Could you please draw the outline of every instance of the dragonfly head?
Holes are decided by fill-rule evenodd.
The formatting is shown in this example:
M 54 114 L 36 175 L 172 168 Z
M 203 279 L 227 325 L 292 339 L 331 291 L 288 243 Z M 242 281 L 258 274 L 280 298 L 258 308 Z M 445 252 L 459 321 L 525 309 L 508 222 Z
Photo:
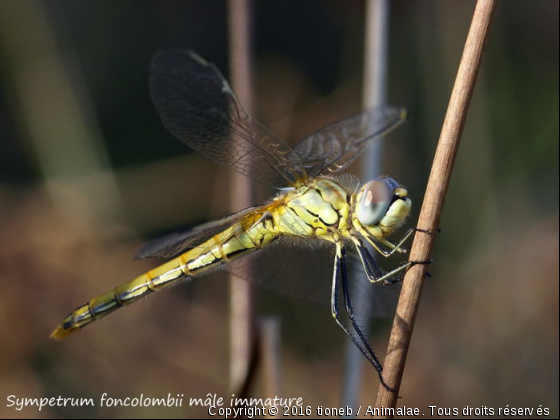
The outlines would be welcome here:
M 379 237 L 383 237 L 389 234 L 403 224 L 411 209 L 411 201 L 407 196 L 407 190 L 392 179 L 388 177 L 383 177 L 374 179 L 363 185 L 357 194 L 353 219 L 353 223 L 367 230 L 372 236 Z

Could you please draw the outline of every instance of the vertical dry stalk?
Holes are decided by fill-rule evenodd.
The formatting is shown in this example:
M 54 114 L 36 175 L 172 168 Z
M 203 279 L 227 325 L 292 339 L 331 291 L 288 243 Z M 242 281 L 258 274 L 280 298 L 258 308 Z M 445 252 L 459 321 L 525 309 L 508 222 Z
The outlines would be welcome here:
M 260 368 L 262 375 L 263 394 L 267 397 L 282 396 L 282 379 L 280 341 L 281 343 L 281 325 L 280 318 L 275 316 L 260 318 L 258 338 L 259 337 Z M 275 417 L 267 415 L 266 417 Z
M 437 229 L 444 201 L 451 175 L 470 101 L 480 65 L 482 55 L 494 13 L 497 6 L 497 0 L 478 0 L 448 107 L 438 144 L 417 228 L 433 232 Z M 389 343 L 385 365 L 384 376 L 388 385 L 395 388 L 397 392 L 388 392 L 383 386 L 379 386 L 376 407 L 395 408 L 408 350 L 426 270 L 426 265 L 415 265 L 406 274 Z M 410 261 L 424 261 L 430 259 L 433 243 L 434 235 L 419 232 L 415 236 L 410 255 Z M 385 419 L 392 416 L 380 416 Z
M 389 0 L 367 0 L 366 5 L 366 11 L 365 22 L 366 26 L 364 64 L 364 85 L 363 108 L 366 109 L 385 105 L 386 101 L 388 57 L 388 32 Z M 345 353 L 345 366 L 341 402 L 341 406 L 356 407 L 358 404 L 364 358 L 360 351 L 351 341 L 347 339 Z M 376 141 L 366 150 L 362 165 L 362 181 L 368 181 L 376 177 L 381 173 L 381 157 L 383 141 Z M 365 295 L 358 294 L 354 300 L 355 306 L 365 313 L 369 313 L 372 304 Z M 365 318 L 361 320 L 363 330 L 368 331 L 369 319 Z M 352 278 L 351 282 L 363 280 L 362 278 Z
M 251 371 L 251 359 L 254 353 L 255 343 L 253 292 L 252 284 L 233 277 L 230 280 L 230 388 L 232 392 L 241 392 L 238 390 L 247 389 L 246 384 Z M 230 65 L 233 88 L 249 113 L 253 111 L 251 47 L 251 19 L 250 0 L 228 0 L 228 10 L 230 41 Z M 254 189 L 250 179 L 236 173 L 233 179 L 231 205 L 235 211 L 254 205 Z

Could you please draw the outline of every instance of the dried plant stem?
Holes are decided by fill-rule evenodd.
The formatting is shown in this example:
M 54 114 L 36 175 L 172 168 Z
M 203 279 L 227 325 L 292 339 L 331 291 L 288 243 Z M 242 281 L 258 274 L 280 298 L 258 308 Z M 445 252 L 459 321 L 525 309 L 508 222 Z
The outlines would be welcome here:
M 282 388 L 281 351 L 281 322 L 279 317 L 273 316 L 268 316 L 260 318 L 258 326 L 259 328 L 259 334 L 260 366 L 262 378 L 263 392 L 266 397 L 273 397 L 283 395 Z
M 388 58 L 389 0 L 368 0 L 365 5 L 366 9 L 365 22 L 366 27 L 364 63 L 364 87 L 363 108 L 367 109 L 386 105 L 386 99 L 388 68 Z M 346 340 L 345 357 L 345 363 L 341 401 L 340 407 L 350 406 L 354 408 L 358 405 L 363 372 L 368 372 L 363 369 L 365 359 L 360 351 L 350 340 Z M 362 166 L 362 181 L 366 182 L 382 174 L 381 167 L 381 155 L 384 141 L 378 140 L 368 148 L 364 154 Z M 355 306 L 365 313 L 370 312 L 373 304 L 365 294 L 358 294 L 354 300 Z M 360 321 L 363 329 L 367 332 L 370 319 L 366 317 Z M 363 272 L 359 275 L 351 277 L 351 282 L 363 281 Z
M 438 225 L 467 113 L 492 19 L 497 5 L 497 0 L 478 0 L 448 107 L 438 144 L 417 228 L 431 232 L 436 232 Z M 388 385 L 395 388 L 397 392 L 389 392 L 383 386 L 379 386 L 376 407 L 395 408 L 408 350 L 426 270 L 426 265 L 414 265 L 406 274 L 388 347 L 384 373 L 385 380 Z M 434 238 L 433 234 L 418 232 L 415 237 L 410 254 L 410 261 L 425 261 L 430 259 Z M 381 416 L 381 418 L 391 418 L 391 416 Z
M 231 276 L 230 283 L 230 390 L 239 397 L 239 393 L 246 392 L 251 381 L 250 375 L 254 374 L 255 340 L 253 292 L 253 285 L 247 282 Z M 234 89 L 247 110 L 252 113 L 253 109 L 251 50 L 251 0 L 229 0 L 228 6 L 230 41 L 230 60 L 231 78 Z M 254 188 L 250 179 L 237 173 L 233 178 L 231 203 L 232 211 L 238 211 L 254 204 Z

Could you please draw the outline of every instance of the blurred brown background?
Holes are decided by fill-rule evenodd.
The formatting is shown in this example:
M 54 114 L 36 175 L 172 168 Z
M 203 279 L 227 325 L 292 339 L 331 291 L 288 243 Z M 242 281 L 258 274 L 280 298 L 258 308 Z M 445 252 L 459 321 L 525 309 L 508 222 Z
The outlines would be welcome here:
M 130 1 L 12 0 L 0 2 L 0 278 L 0 417 L 62 418 L 207 417 L 206 409 L 188 407 L 188 399 L 212 393 L 228 397 L 228 291 L 222 276 L 210 276 L 123 309 L 60 343 L 47 339 L 53 327 L 74 307 L 154 266 L 154 261 L 132 261 L 134 252 L 146 238 L 225 215 L 228 171 L 187 149 L 164 130 L 149 98 L 148 61 L 159 49 L 190 48 L 210 58 L 227 74 L 227 8 L 223 1 Z M 558 417 L 558 1 L 501 1 L 493 26 L 465 130 L 434 253 L 433 278 L 427 281 L 401 390 L 400 404 L 419 408 L 429 416 L 429 407 L 547 407 Z M 332 121 L 360 110 L 363 60 L 364 1 L 271 1 L 255 4 L 255 67 L 258 117 L 290 143 Z M 408 186 L 417 216 L 432 157 L 475 2 L 391 1 L 389 82 L 389 102 L 409 109 L 409 121 L 391 136 L 385 147 L 384 171 Z M 263 292 L 258 298 L 258 312 L 282 318 L 282 368 L 284 396 L 303 397 L 305 405 L 339 407 L 344 336 L 332 320 L 329 310 Z M 26 409 L 22 413 L 7 407 L 7 397 L 91 397 L 97 402 L 105 391 L 112 397 L 185 395 L 183 409 L 72 408 Z M 379 381 L 364 361 L 366 372 L 360 403 L 372 405 Z M 369 335 L 381 356 L 389 334 L 389 322 L 376 322 Z M 263 394 L 257 383 L 255 395 Z

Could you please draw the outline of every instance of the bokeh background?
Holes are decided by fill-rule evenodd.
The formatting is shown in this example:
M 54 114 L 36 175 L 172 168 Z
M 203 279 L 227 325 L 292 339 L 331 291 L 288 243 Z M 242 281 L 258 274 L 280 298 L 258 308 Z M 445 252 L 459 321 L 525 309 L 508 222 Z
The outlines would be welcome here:
M 133 253 L 147 238 L 226 215 L 230 173 L 186 148 L 164 130 L 148 95 L 148 64 L 158 49 L 191 48 L 210 58 L 227 74 L 228 52 L 227 9 L 225 1 L 8 0 L 0 3 L 0 343 L 0 417 L 42 418 L 207 417 L 206 409 L 190 407 L 163 409 L 52 408 L 19 412 L 7 407 L 7 397 L 93 397 L 97 402 L 103 392 L 115 397 L 184 394 L 185 401 L 211 393 L 228 397 L 228 287 L 219 274 L 179 287 L 121 310 L 61 343 L 48 340 L 49 333 L 70 309 L 156 265 L 153 261 L 132 261 Z M 426 284 L 402 386 L 400 405 L 417 407 L 429 415 L 429 407 L 546 407 L 558 417 L 558 178 L 558 1 L 508 0 L 498 8 L 469 115 L 436 244 L 431 278 Z M 290 143 L 336 119 L 360 110 L 364 43 L 364 1 L 255 1 L 255 69 L 257 117 Z M 409 108 L 409 122 L 389 137 L 384 153 L 384 170 L 407 186 L 416 207 L 410 225 L 417 217 L 432 158 L 474 6 L 474 1 L 391 1 L 388 102 Z M 257 313 L 281 318 L 282 395 L 303 397 L 305 405 L 340 406 L 344 337 L 330 317 L 331 310 L 264 293 Z M 364 361 L 364 378 L 359 399 L 363 405 L 374 404 L 378 381 Z M 390 321 L 372 323 L 370 338 L 381 356 L 389 335 Z M 258 380 L 252 394 L 263 395 Z

